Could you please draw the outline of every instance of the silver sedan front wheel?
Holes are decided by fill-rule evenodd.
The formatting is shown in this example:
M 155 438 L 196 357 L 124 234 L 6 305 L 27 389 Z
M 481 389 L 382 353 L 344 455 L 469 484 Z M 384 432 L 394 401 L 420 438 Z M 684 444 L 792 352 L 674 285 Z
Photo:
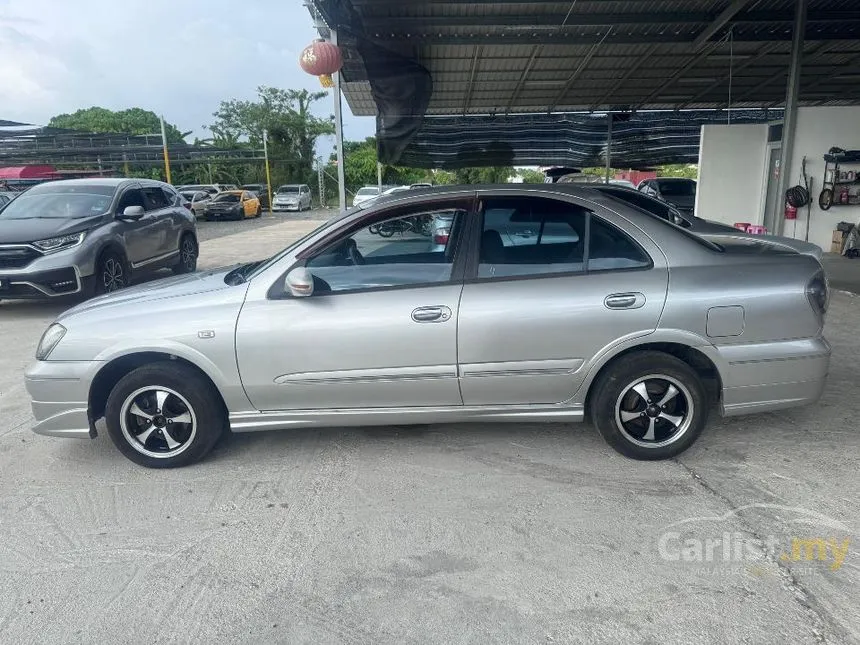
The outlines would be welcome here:
M 120 420 L 123 436 L 136 451 L 153 458 L 160 459 L 174 457 L 180 454 L 190 446 L 197 432 L 197 418 L 191 404 L 179 393 L 169 388 L 159 386 L 140 388 L 131 393 L 122 404 Z
M 187 465 L 204 458 L 227 429 L 227 410 L 218 391 L 206 375 L 192 365 L 176 360 L 152 362 L 132 370 L 118 381 L 108 396 L 105 408 L 105 420 L 109 436 L 118 449 L 129 459 L 146 467 L 167 468 Z

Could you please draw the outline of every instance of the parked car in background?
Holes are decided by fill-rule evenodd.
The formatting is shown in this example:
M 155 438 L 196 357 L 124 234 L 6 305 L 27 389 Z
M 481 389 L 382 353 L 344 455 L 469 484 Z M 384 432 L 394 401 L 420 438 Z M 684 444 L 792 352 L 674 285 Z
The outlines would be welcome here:
M 127 458 L 149 467 L 183 466 L 205 457 L 224 433 L 309 427 L 466 422 L 575 422 L 589 418 L 610 446 L 628 457 L 647 460 L 672 458 L 694 444 L 714 407 L 726 416 L 777 410 L 816 402 L 823 391 L 832 349 L 822 335 L 829 294 L 823 270 L 816 260 L 762 239 L 715 244 L 589 186 L 554 184 L 520 189 L 508 185 L 475 188 L 453 187 L 388 196 L 369 207 L 347 211 L 266 261 L 146 285 L 65 311 L 44 333 L 26 377 L 38 434 L 92 438 L 102 417 L 112 441 Z M 370 229 L 400 229 L 399 221 L 444 215 L 451 222 L 445 244 L 411 235 L 382 238 Z M 515 239 L 523 226 L 529 229 L 527 244 Z
M 621 186 L 632 189 L 636 190 L 636 186 L 628 180 L 622 179 L 610 179 L 609 182 L 610 185 Z
M 378 186 L 364 186 L 356 192 L 353 198 L 353 207 L 361 205 L 364 202 L 375 197 L 379 196 L 381 192 Z
M 768 235 L 752 235 L 728 225 L 706 220 L 690 214 L 682 214 L 672 205 L 655 197 L 625 187 L 611 186 L 594 186 L 597 190 L 639 208 L 664 220 L 680 226 L 694 233 L 701 235 L 719 244 L 720 238 L 749 239 L 765 239 L 770 243 L 783 245 L 796 251 L 813 257 L 820 261 L 823 255 L 822 249 L 814 244 L 789 237 Z
M 273 197 L 272 212 L 285 211 L 299 211 L 310 210 L 312 207 L 312 196 L 310 188 L 307 184 L 292 184 L 280 186 Z
M 240 190 L 246 190 L 255 194 L 260 200 L 261 204 L 264 209 L 269 209 L 268 185 L 263 184 L 248 184 L 240 186 Z
M 208 202 L 204 208 L 204 219 L 208 221 L 225 219 L 230 220 L 239 220 L 259 217 L 262 213 L 262 208 L 259 198 L 251 192 L 242 190 L 232 190 L 219 193 Z
M 418 182 L 420 183 L 411 184 L 408 188 L 412 189 L 425 188 L 432 188 L 433 184 L 425 182 Z
M 692 215 L 695 207 L 697 184 L 695 180 L 686 178 L 655 178 L 641 181 L 638 190 L 652 196 L 663 200 L 673 205 L 684 215 Z
M 211 201 L 213 194 L 207 192 L 202 190 L 197 191 L 185 190 L 181 190 L 180 193 L 185 200 L 189 203 L 192 210 L 197 218 L 203 217 L 206 205 Z
M 101 178 L 57 181 L 36 185 L 20 195 L 0 210 L 0 299 L 49 298 L 81 293 L 88 295 L 109 293 L 127 286 L 136 274 L 165 267 L 171 268 L 177 273 L 189 273 L 196 269 L 198 249 L 195 218 L 184 206 L 182 196 L 170 185 L 151 180 Z
M 15 194 L 8 192 L 0 192 L 0 208 L 12 200 Z
M 197 185 L 181 185 L 176 187 L 177 190 L 181 192 L 186 191 L 204 191 L 212 195 L 225 191 L 235 189 L 236 185 L 224 184 L 201 184 Z

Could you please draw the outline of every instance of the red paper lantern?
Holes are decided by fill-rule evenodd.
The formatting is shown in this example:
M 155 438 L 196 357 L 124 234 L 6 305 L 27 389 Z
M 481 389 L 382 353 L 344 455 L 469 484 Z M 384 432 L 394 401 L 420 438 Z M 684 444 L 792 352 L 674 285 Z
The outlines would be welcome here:
M 299 61 L 300 65 L 305 72 L 315 76 L 330 75 L 339 71 L 342 65 L 342 57 L 339 48 L 335 45 L 327 41 L 321 40 L 317 40 L 304 48 L 300 55 Z

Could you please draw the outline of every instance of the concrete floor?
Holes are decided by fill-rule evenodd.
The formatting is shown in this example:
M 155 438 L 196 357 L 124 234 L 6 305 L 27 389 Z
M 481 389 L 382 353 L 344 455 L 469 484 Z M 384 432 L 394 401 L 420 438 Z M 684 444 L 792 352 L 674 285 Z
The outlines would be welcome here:
M 635 463 L 612 452 L 589 425 L 494 424 L 292 431 L 231 436 L 202 464 L 175 471 L 147 471 L 122 458 L 105 436 L 89 442 L 34 436 L 21 374 L 56 305 L 0 305 L 0 564 L 0 643 L 23 643 L 780 643 L 860 643 L 858 529 L 860 525 L 860 448 L 856 400 L 860 298 L 835 293 L 826 329 L 835 350 L 828 389 L 818 406 L 728 420 L 714 417 L 698 443 L 676 461 Z M 271 253 L 314 223 L 288 222 L 204 241 L 200 266 L 213 266 Z M 791 540 L 796 537 L 849 542 L 843 561 L 793 559 Z
M 831 254 L 829 253 L 824 255 L 823 262 L 829 278 L 830 282 L 832 288 L 847 291 L 856 294 L 860 294 L 860 258 L 855 258 L 849 259 L 837 254 Z

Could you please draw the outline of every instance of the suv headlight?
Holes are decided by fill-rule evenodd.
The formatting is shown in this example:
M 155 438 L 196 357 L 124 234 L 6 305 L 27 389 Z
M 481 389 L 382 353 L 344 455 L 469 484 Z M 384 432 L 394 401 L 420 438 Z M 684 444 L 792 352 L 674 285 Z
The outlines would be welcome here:
M 46 360 L 50 354 L 59 343 L 67 331 L 64 327 L 56 322 L 48 327 L 42 336 L 38 345 L 35 356 L 37 360 Z
M 85 232 L 81 232 L 75 234 L 67 235 L 33 242 L 33 246 L 45 252 L 51 252 L 66 249 L 77 245 L 81 243 L 85 236 Z

